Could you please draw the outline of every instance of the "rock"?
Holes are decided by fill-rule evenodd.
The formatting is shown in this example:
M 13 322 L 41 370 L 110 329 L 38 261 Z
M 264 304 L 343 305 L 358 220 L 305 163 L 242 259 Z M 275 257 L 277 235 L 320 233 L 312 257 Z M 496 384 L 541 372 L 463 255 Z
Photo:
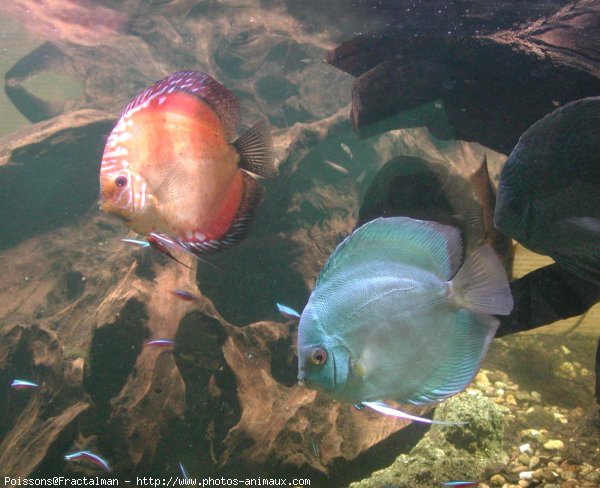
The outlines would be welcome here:
M 577 378 L 578 374 L 576 366 L 572 363 L 567 361 L 560 364 L 556 370 L 556 374 L 562 377 L 573 379 Z
M 532 475 L 532 479 L 539 481 L 545 481 L 550 482 L 554 481 L 557 477 L 549 468 L 539 468 L 534 471 Z
M 499 474 L 495 474 L 497 475 L 492 476 L 490 480 L 490 485 L 494 487 L 502 487 L 506 483 L 506 479 L 501 475 Z
M 503 440 L 503 426 L 501 409 L 485 397 L 463 393 L 448 400 L 435 410 L 434 419 L 454 421 L 465 421 L 469 423 L 465 426 L 444 426 L 434 425 L 431 429 L 408 454 L 401 454 L 390 467 L 376 472 L 369 478 L 350 485 L 354 488 L 366 487 L 405 486 L 420 488 L 432 486 L 437 482 L 450 479 L 476 479 L 483 468 L 492 462 L 507 462 L 507 457 L 502 448 Z
M 531 445 L 528 443 L 526 443 L 519 446 L 519 450 L 521 453 L 525 453 L 532 452 Z
M 519 478 L 523 480 L 529 480 L 533 479 L 533 471 L 523 471 L 519 473 Z
M 600 471 L 597 469 L 593 470 L 595 471 L 590 472 L 584 476 L 584 481 L 591 484 L 596 483 L 597 485 L 600 484 Z
M 527 425 L 538 427 L 542 427 L 554 422 L 555 421 L 554 416 L 541 406 L 537 405 L 527 410 L 525 416 Z
M 564 443 L 560 440 L 554 439 L 553 439 L 546 441 L 543 445 L 544 449 L 554 451 L 563 450 L 565 446 L 564 447 Z
M 522 453 L 517 457 L 517 461 L 522 464 L 526 466 L 528 466 L 530 462 L 530 458 L 527 454 L 523 453 Z
M 537 456 L 532 456 L 529 463 L 529 467 L 530 469 L 535 468 L 539 465 L 541 461 L 539 457 Z
M 579 483 L 578 481 L 574 479 L 570 479 L 565 481 L 560 484 L 560 488 L 577 488 L 579 487 Z

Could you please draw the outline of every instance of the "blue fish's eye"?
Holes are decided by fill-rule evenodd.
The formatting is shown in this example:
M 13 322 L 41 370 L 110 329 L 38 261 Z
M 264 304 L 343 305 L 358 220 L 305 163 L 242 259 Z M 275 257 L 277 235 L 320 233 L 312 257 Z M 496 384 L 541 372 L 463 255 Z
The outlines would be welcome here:
M 321 365 L 325 363 L 327 359 L 327 353 L 324 349 L 320 348 L 315 348 L 311 353 L 311 362 L 316 365 Z
M 117 177 L 116 177 L 114 181 L 116 186 L 120 188 L 121 188 L 127 185 L 127 181 L 128 182 L 126 177 L 122 175 L 121 175 Z

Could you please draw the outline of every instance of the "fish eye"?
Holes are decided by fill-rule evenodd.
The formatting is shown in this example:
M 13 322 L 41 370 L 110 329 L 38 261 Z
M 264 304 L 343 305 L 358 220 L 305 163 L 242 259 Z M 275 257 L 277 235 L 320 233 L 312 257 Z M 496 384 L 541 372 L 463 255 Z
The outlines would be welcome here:
M 324 349 L 320 348 L 315 348 L 311 353 L 311 354 L 310 358 L 312 363 L 316 365 L 321 365 L 325 363 L 327 359 L 327 353 Z
M 116 177 L 114 181 L 115 185 L 120 188 L 125 187 L 123 186 L 127 185 L 127 179 L 125 176 L 121 175 L 117 177 Z

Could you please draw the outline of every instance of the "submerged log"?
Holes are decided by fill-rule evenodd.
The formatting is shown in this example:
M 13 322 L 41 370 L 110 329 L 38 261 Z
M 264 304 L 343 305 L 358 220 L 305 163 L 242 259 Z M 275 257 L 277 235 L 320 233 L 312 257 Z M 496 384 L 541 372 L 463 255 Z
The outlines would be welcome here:
M 327 60 L 331 64 L 356 76 L 352 93 L 352 121 L 359 137 L 367 137 L 390 126 L 374 124 L 393 115 L 434 100 L 442 100 L 446 117 L 455 138 L 479 143 L 505 154 L 510 152 L 523 132 L 536 121 L 559 106 L 576 99 L 598 94 L 600 90 L 600 60 L 598 53 L 600 38 L 600 0 L 588 0 L 581 2 L 573 2 L 524 26 L 486 34 L 452 30 L 432 35 L 399 29 L 355 38 L 328 52 Z M 417 123 L 429 127 L 434 134 L 445 138 L 449 135 L 440 130 L 436 121 L 424 119 Z M 390 122 L 397 127 L 406 127 L 406 121 Z

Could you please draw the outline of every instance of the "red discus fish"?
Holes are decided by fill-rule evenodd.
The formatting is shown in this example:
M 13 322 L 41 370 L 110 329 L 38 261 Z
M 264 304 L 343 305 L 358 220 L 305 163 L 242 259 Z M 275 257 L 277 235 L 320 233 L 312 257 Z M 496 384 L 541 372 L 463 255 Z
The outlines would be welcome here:
M 267 177 L 275 174 L 272 143 L 268 124 L 260 121 L 234 142 L 239 121 L 240 105 L 236 96 L 208 75 L 194 71 L 175 72 L 143 91 L 127 105 L 106 143 L 100 173 L 100 206 L 103 211 L 117 215 L 133 230 L 145 236 L 160 236 L 175 247 L 197 254 L 228 247 L 237 243 L 247 235 L 252 218 L 262 198 L 262 187 L 249 173 Z

